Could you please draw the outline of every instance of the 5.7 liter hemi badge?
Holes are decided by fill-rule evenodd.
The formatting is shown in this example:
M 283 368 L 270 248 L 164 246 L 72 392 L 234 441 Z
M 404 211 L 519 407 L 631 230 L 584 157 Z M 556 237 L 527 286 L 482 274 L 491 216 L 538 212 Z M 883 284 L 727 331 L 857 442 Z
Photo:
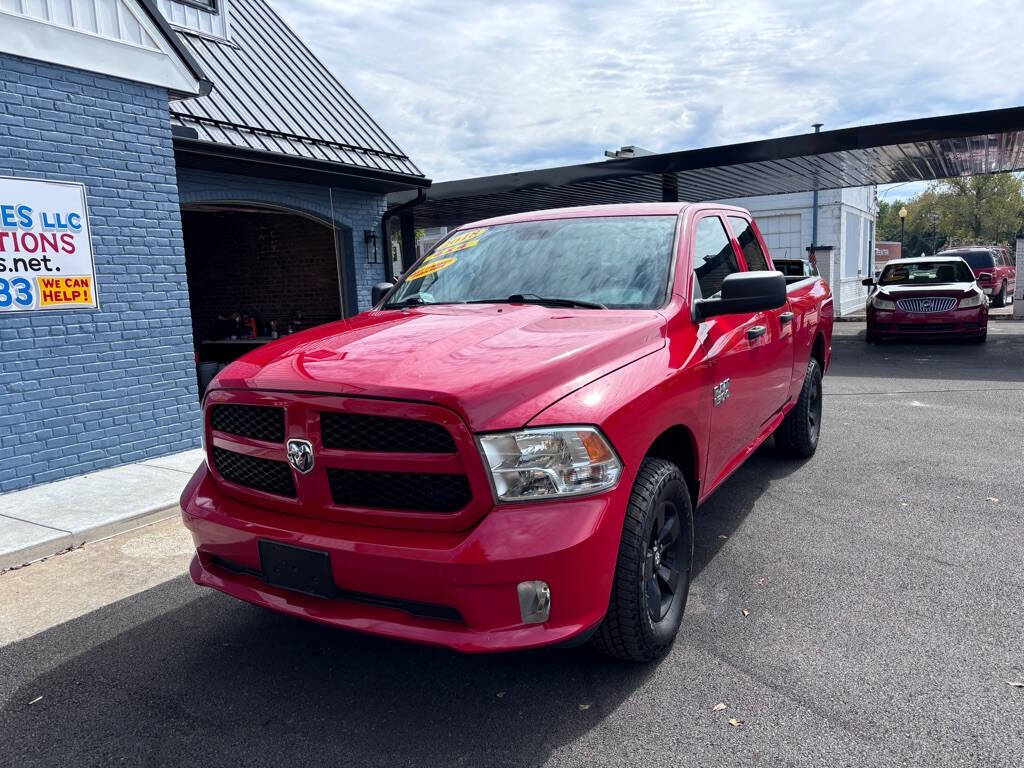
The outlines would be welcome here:
M 726 379 L 714 386 L 713 393 L 713 401 L 715 406 L 722 404 L 730 396 L 730 379 Z

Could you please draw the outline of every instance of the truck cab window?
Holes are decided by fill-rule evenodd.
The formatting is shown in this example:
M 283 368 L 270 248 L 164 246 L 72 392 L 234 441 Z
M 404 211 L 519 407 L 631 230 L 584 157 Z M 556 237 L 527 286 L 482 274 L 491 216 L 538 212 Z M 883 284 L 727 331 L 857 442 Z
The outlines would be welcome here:
M 728 275 L 740 271 L 732 246 L 721 219 L 716 216 L 709 216 L 699 220 L 696 230 L 694 254 L 694 269 L 703 298 L 715 298 L 720 293 L 724 279 Z
M 766 258 L 759 244 L 751 224 L 745 219 L 738 217 L 729 217 L 729 221 L 742 251 L 749 271 L 767 271 L 768 267 Z

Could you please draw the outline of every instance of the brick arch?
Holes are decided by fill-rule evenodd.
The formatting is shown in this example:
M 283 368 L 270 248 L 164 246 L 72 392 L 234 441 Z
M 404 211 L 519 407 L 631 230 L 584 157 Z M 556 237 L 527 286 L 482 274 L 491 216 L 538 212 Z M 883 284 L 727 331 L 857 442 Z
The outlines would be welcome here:
M 324 206 L 316 201 L 294 196 L 276 194 L 260 195 L 257 190 L 239 187 L 236 194 L 227 193 L 223 190 L 192 190 L 179 192 L 179 206 L 183 210 L 205 206 L 225 206 L 225 211 L 231 211 L 230 206 L 249 206 L 256 209 L 260 208 L 292 214 L 315 222 L 333 231 L 339 277 L 342 284 L 342 312 L 345 317 L 358 313 L 359 302 L 353 233 L 353 227 L 337 214 L 332 220 L 330 205 Z

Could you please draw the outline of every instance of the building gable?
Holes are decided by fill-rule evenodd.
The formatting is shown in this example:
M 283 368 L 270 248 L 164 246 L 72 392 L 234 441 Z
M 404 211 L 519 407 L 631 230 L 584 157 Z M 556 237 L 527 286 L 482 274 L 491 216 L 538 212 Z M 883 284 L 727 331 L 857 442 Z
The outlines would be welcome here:
M 166 88 L 173 98 L 193 96 L 210 90 L 198 66 L 147 0 L 0 0 L 0 20 L 4 33 L 0 38 L 0 52 Z

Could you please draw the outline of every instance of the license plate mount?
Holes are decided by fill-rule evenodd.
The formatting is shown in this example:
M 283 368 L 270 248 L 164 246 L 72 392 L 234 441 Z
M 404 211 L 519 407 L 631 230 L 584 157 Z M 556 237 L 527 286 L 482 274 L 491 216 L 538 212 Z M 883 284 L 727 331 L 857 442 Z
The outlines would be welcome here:
M 258 544 L 263 578 L 267 584 L 325 599 L 330 599 L 336 596 L 337 590 L 333 581 L 329 552 L 316 550 L 261 539 Z

